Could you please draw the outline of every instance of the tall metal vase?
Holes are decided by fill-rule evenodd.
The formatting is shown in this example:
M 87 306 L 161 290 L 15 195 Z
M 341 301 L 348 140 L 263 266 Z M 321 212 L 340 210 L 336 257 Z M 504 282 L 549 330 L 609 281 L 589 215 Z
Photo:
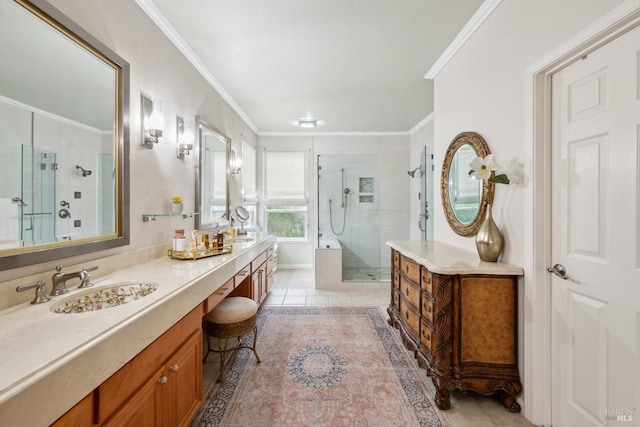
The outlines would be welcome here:
M 476 235 L 476 246 L 479 256 L 482 261 L 495 262 L 498 260 L 504 245 L 504 239 L 501 232 L 493 220 L 491 204 L 488 204 L 485 219 L 478 231 Z

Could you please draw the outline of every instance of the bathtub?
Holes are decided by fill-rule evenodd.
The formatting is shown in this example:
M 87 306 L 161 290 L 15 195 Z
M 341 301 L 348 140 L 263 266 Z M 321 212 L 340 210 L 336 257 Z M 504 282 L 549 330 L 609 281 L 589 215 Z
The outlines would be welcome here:
M 342 248 L 338 239 L 319 239 L 318 249 L 335 249 L 342 250 Z
M 318 248 L 315 249 L 315 289 L 336 289 L 342 287 L 342 248 L 338 239 L 319 239 Z

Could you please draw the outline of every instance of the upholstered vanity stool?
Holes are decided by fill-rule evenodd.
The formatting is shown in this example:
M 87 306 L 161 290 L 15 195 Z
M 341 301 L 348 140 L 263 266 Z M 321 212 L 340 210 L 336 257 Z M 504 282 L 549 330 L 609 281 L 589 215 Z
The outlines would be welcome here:
M 243 348 L 248 348 L 252 350 L 258 363 L 262 362 L 261 361 L 256 350 L 257 333 L 256 316 L 258 306 L 256 302 L 251 299 L 244 297 L 228 297 L 223 300 L 210 312 L 205 317 L 205 329 L 207 345 L 207 353 L 204 358 L 203 363 L 205 363 L 210 352 L 220 353 L 220 370 L 217 381 L 222 381 L 225 372 L 226 352 Z M 252 330 L 254 334 L 253 339 L 253 346 L 241 345 L 241 338 Z M 217 350 L 212 349 L 210 337 L 219 338 Z M 227 347 L 231 338 L 236 338 L 236 346 L 229 348 Z

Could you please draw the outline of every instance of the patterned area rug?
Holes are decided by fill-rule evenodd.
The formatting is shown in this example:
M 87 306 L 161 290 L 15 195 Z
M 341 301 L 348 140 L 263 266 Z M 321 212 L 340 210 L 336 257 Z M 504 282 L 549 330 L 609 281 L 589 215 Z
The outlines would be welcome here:
M 263 363 L 257 364 L 251 350 L 240 350 L 227 371 L 224 381 L 217 383 L 207 392 L 200 410 L 192 422 L 192 426 L 404 426 L 448 426 L 446 419 L 435 406 L 432 394 L 426 382 L 379 310 L 374 307 L 262 307 L 258 315 L 258 351 Z

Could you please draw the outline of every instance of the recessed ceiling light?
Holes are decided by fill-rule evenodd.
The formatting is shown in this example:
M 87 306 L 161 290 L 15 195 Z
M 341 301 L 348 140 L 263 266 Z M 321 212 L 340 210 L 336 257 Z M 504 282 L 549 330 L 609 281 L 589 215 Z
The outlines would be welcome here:
M 312 128 L 317 126 L 317 120 L 312 118 L 305 118 L 301 119 L 298 119 L 298 126 L 302 128 Z

